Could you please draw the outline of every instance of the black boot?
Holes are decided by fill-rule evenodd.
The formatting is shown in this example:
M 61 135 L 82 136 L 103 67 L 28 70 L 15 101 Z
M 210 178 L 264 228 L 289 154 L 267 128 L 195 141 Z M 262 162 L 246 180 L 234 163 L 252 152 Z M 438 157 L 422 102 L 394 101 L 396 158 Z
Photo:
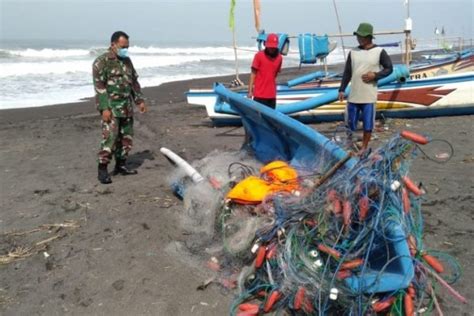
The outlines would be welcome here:
M 108 172 L 107 168 L 107 164 L 99 164 L 98 169 L 98 180 L 103 184 L 108 184 L 112 183 L 112 181 Z
M 124 160 L 117 160 L 116 163 L 114 171 L 114 175 L 120 174 L 123 175 L 133 175 L 137 174 L 137 170 L 132 170 L 127 168 L 126 165 L 126 161 Z

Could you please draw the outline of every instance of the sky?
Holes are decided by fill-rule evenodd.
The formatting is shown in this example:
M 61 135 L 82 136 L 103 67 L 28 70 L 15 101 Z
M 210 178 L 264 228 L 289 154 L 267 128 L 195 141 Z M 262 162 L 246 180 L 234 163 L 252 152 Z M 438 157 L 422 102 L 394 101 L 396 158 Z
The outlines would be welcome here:
M 232 41 L 231 32 L 228 26 L 230 0 L 113 0 L 0 0 L 0 35 L 2 42 L 20 40 L 24 41 L 37 40 L 108 41 L 112 32 L 119 30 L 126 31 L 134 41 L 161 44 L 223 43 Z M 261 0 L 261 25 L 268 32 L 284 32 L 294 36 L 300 33 L 334 34 L 338 32 L 336 17 L 332 0 Z M 434 27 L 444 28 L 448 36 L 474 37 L 474 0 L 410 0 L 410 13 L 413 20 L 413 36 L 420 38 L 434 38 Z M 403 30 L 406 8 L 403 0 L 336 0 L 343 33 L 352 33 L 360 22 L 369 22 L 373 24 L 376 31 Z M 256 35 L 254 27 L 252 5 L 252 0 L 236 0 L 235 17 L 237 39 L 239 43 L 253 43 L 252 37 Z M 383 40 L 400 40 L 401 37 L 383 36 Z

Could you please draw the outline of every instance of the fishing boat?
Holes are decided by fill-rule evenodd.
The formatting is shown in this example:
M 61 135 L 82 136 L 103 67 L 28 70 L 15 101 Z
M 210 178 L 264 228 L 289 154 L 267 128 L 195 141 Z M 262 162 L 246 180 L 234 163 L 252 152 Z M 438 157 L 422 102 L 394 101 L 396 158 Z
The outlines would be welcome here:
M 465 73 L 445 75 L 431 78 L 415 80 L 409 80 L 404 83 L 398 82 L 392 82 L 379 88 L 377 106 L 377 116 L 400 118 L 418 118 L 438 116 L 445 116 L 474 114 L 474 71 Z M 337 87 L 292 88 L 279 85 L 277 92 L 277 110 L 291 116 L 299 121 L 307 123 L 342 120 L 346 103 L 337 101 Z M 201 105 L 205 106 L 208 116 L 214 125 L 233 125 L 241 123 L 240 117 L 230 110 L 225 101 L 220 99 L 213 89 L 206 90 L 191 90 L 187 95 L 188 103 Z M 246 96 L 246 91 L 239 91 L 238 95 Z M 301 108 L 301 102 L 306 102 L 305 108 Z
M 457 74 L 474 71 L 474 48 L 469 48 L 459 52 L 453 51 L 428 51 L 420 56 L 420 58 L 412 61 L 409 66 L 410 74 L 410 79 L 414 80 L 430 78 L 450 74 Z M 289 80 L 286 84 L 279 85 L 280 89 L 284 89 L 285 86 L 293 88 L 303 88 L 324 87 L 339 86 L 342 78 L 342 74 L 336 73 L 327 73 L 320 71 Z
M 404 31 L 390 31 L 373 33 L 376 35 L 388 35 L 405 34 L 405 51 L 403 58 L 410 71 L 410 75 L 406 83 L 395 81 L 379 88 L 377 107 L 378 116 L 406 118 L 452 115 L 464 115 L 474 113 L 473 89 L 474 67 L 474 51 L 472 47 L 459 52 L 445 51 L 439 51 L 427 54 L 417 61 L 411 61 L 411 50 L 415 45 L 411 37 L 412 23 L 409 12 L 409 1 L 405 1 L 407 14 Z M 341 76 L 337 74 L 330 74 L 325 71 L 322 71 L 303 76 L 277 86 L 277 110 L 306 123 L 325 121 L 342 120 L 346 103 L 337 102 L 337 90 L 340 84 Z M 190 89 L 187 94 L 187 103 L 205 106 L 208 116 L 214 125 L 232 125 L 241 123 L 239 116 L 223 101 L 219 100 L 215 92 L 211 89 Z M 259 24 L 260 6 L 255 1 L 254 6 L 256 30 L 260 31 Z M 342 37 L 352 37 L 354 33 L 342 34 L 340 24 L 338 20 L 340 34 L 326 35 L 326 38 L 340 37 L 343 46 Z M 237 48 L 235 40 L 235 31 L 232 26 L 234 38 L 234 47 L 236 63 L 236 82 L 243 83 L 239 80 L 237 57 Z M 247 93 L 247 89 L 242 89 L 237 92 L 244 97 Z M 306 47 L 300 41 L 302 33 L 298 36 L 299 46 Z M 264 38 L 257 38 L 257 42 L 260 46 Z M 312 50 L 305 50 L 300 48 L 300 53 Z M 337 19 L 337 9 L 335 5 Z
M 436 76 L 450 74 L 455 74 L 474 71 L 474 48 L 470 48 L 459 52 L 445 52 L 435 51 L 428 54 L 422 54 L 422 59 L 414 61 L 410 66 L 411 79 L 416 79 L 436 77 Z

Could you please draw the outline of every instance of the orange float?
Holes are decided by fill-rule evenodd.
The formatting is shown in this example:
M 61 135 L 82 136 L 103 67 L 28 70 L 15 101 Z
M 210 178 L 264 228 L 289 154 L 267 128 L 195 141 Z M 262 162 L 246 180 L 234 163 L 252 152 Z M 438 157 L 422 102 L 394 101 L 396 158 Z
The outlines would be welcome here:
M 259 305 L 250 303 L 243 303 L 238 306 L 239 311 L 247 312 L 249 313 L 258 314 L 259 310 Z
M 410 201 L 408 191 L 404 188 L 402 188 L 402 200 L 403 210 L 405 214 L 408 214 L 410 210 Z
M 345 226 L 346 226 L 350 225 L 352 212 L 352 206 L 350 201 L 349 200 L 345 200 L 343 203 L 342 211 L 343 217 L 343 222 Z
M 305 288 L 303 287 L 299 287 L 296 293 L 294 300 L 294 309 L 296 310 L 300 310 L 303 304 L 305 296 Z
M 364 221 L 368 214 L 369 208 L 369 198 L 366 196 L 362 196 L 359 201 L 359 219 L 360 221 Z
M 262 246 L 259 247 L 256 258 L 255 262 L 255 266 L 256 268 L 260 268 L 262 265 L 264 261 L 266 252 L 266 247 L 262 245 Z
M 278 300 L 279 299 L 281 294 L 280 293 L 278 290 L 273 290 L 269 296 L 266 301 L 263 309 L 265 313 L 267 313 L 272 309 L 274 305 Z
M 404 138 L 410 140 L 416 143 L 424 145 L 430 142 L 428 138 L 424 136 L 410 131 L 404 130 L 399 134 Z
M 273 243 L 267 247 L 266 256 L 265 256 L 267 260 L 269 260 L 275 257 L 277 250 L 277 244 L 275 243 Z
M 443 273 L 444 271 L 444 267 L 439 260 L 434 257 L 434 256 L 427 254 L 423 254 L 422 257 L 428 265 L 429 265 L 438 273 Z
M 323 244 L 319 244 L 317 247 L 318 249 L 319 250 L 327 254 L 332 256 L 337 259 L 340 259 L 341 254 L 340 253 L 340 252 Z
M 422 191 L 418 188 L 408 176 L 403 176 L 402 179 L 404 183 L 406 188 L 410 191 L 417 196 L 418 196 L 422 195 Z
M 414 312 L 414 305 L 412 297 L 411 297 L 408 293 L 404 295 L 404 305 L 405 315 L 408 316 L 413 316 Z
M 372 304 L 372 308 L 376 313 L 381 312 L 387 309 L 394 303 L 396 298 L 395 297 L 391 297 L 387 299 L 384 299 L 386 300 L 376 302 Z
M 362 265 L 364 261 L 362 260 L 364 259 L 357 258 L 359 259 L 354 259 L 350 261 L 345 262 L 341 265 L 341 269 L 353 269 L 358 267 Z

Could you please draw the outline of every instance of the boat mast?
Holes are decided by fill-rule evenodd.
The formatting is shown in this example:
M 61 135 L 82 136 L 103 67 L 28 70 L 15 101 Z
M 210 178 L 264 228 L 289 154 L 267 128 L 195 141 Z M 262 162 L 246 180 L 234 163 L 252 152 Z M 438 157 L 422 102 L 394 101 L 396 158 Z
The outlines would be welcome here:
M 336 3 L 336 0 L 333 0 L 333 4 L 335 11 L 338 25 L 339 33 L 342 35 L 342 30 L 339 17 L 338 11 Z M 344 43 L 343 37 L 344 36 L 340 36 L 341 43 L 343 52 L 344 60 L 346 60 L 345 46 Z
M 405 30 L 404 28 L 405 36 L 405 62 L 407 66 L 408 67 L 411 61 L 411 51 L 412 41 L 411 36 L 412 24 L 412 20 L 410 16 L 410 11 L 409 0 L 405 0 L 405 2 L 407 17 L 405 21 Z

